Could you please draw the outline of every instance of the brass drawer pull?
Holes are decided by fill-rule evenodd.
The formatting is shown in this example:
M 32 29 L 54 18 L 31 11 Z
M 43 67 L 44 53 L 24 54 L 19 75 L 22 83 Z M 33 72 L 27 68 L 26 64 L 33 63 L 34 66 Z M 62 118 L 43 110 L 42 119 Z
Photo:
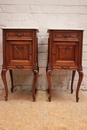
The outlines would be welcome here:
M 53 52 L 54 55 L 56 55 L 56 52 Z
M 16 34 L 16 36 L 20 37 L 25 35 L 21 33 L 17 33 L 19 34 Z
M 17 69 L 23 69 L 25 67 L 21 66 L 16 66 Z

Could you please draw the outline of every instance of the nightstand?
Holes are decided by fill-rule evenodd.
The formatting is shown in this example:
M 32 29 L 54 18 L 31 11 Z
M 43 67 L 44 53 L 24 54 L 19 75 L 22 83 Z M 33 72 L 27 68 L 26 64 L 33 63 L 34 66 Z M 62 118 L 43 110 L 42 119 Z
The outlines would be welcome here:
M 76 71 L 78 71 L 79 76 L 76 92 L 76 101 L 77 103 L 79 99 L 78 94 L 79 96 L 79 89 L 83 78 L 82 65 L 82 54 L 83 38 L 83 30 L 61 30 L 53 29 L 49 29 L 48 31 L 49 35 L 48 44 L 48 59 L 46 71 L 48 83 L 48 88 L 49 96 L 48 98 L 50 102 L 51 100 L 52 94 L 51 77 L 51 72 L 54 70 L 72 70 L 72 74 L 71 89 L 71 93 L 73 93 L 73 83 Z
M 6 78 L 6 71 L 9 70 L 11 78 L 12 88 L 11 86 L 11 91 L 12 93 L 14 88 L 13 85 L 13 79 L 12 70 L 32 70 L 34 74 L 34 79 L 32 89 L 32 93 L 33 101 L 35 101 L 36 84 L 38 76 L 39 67 L 38 66 L 38 42 L 37 35 L 38 29 L 34 28 L 4 28 L 2 29 L 3 31 L 3 62 L 1 75 L 2 77 L 5 89 L 5 99 L 7 102 L 8 98 L 8 88 Z

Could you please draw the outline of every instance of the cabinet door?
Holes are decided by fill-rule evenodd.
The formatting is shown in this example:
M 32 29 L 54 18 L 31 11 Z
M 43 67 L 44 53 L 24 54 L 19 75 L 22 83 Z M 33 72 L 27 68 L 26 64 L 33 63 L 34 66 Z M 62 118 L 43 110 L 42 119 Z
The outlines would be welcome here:
M 72 66 L 77 66 L 78 64 L 78 55 L 79 51 L 78 53 L 79 49 L 79 43 L 77 42 L 55 42 L 53 43 L 52 54 L 52 63 L 53 65 L 62 66 L 69 66 L 67 65 Z
M 6 53 L 5 51 L 6 57 L 6 64 L 9 65 L 14 65 L 12 66 L 17 65 L 31 65 L 32 63 L 32 61 L 33 57 L 32 59 L 33 55 L 33 45 L 32 41 L 7 41 L 6 44 L 6 49 L 5 47 Z

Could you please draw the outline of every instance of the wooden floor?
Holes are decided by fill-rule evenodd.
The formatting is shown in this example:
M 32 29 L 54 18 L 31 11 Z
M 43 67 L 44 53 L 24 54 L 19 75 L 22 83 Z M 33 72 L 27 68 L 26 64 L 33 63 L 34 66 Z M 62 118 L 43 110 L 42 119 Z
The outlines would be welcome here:
M 4 101 L 4 90 L 2 91 L 0 91 L 0 130 L 86 130 L 87 128 L 87 91 L 82 91 L 81 89 L 79 94 L 80 98 L 79 103 L 75 102 L 75 92 L 72 94 L 71 95 L 69 90 L 65 91 L 54 91 L 53 94 L 52 101 L 50 102 L 48 102 L 48 96 L 46 92 L 47 91 L 37 91 L 36 100 L 36 102 L 32 102 L 31 92 L 22 91 L 18 91 L 13 93 L 9 92 L 9 97 L 8 101 Z

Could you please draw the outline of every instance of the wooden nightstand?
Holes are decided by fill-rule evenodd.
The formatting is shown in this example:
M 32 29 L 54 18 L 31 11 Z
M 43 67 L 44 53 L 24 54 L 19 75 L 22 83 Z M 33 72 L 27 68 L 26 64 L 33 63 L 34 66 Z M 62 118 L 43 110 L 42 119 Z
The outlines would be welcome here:
M 38 76 L 39 67 L 38 66 L 38 44 L 37 33 L 38 29 L 34 28 L 28 28 L 30 29 L 26 28 L 3 28 L 3 62 L 1 75 L 4 83 L 5 91 L 6 95 L 5 96 L 5 100 L 8 100 L 8 89 L 6 79 L 6 71 L 9 70 L 11 78 L 12 87 L 11 88 L 11 92 L 13 92 L 13 81 L 12 70 L 32 70 L 34 74 L 34 79 L 33 83 L 32 90 L 33 101 L 35 101 L 36 84 L 36 83 Z
M 72 70 L 72 76 L 71 89 L 71 93 L 73 93 L 73 82 L 76 70 L 77 72 L 78 70 L 79 76 L 78 83 L 76 91 L 76 101 L 77 103 L 79 99 L 78 95 L 80 86 L 83 78 L 82 65 L 82 52 L 83 36 L 83 30 L 61 30 L 53 29 L 49 29 L 48 31 L 49 35 L 48 44 L 48 61 L 46 71 L 47 72 L 48 86 L 49 97 L 48 98 L 50 102 L 51 100 L 52 95 L 51 80 L 51 74 L 52 70 Z

